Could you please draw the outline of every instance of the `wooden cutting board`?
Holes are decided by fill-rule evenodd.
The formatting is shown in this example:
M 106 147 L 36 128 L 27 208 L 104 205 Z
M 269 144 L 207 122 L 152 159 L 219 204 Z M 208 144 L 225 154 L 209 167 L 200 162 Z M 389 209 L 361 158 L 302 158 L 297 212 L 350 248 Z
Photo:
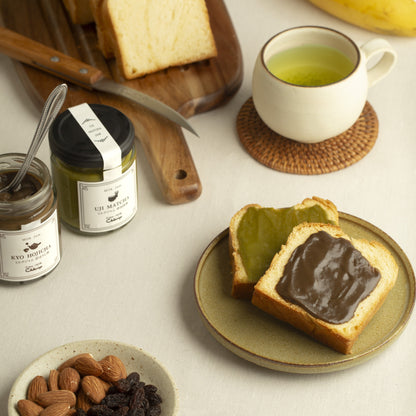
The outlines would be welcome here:
M 241 84 L 243 75 L 241 50 L 230 17 L 222 0 L 206 0 L 218 52 L 218 57 L 211 59 L 180 67 L 174 67 L 130 81 L 124 80 L 118 71 L 114 59 L 105 60 L 98 48 L 94 24 L 82 25 L 73 25 L 69 18 L 61 0 L 0 0 L 0 14 L 3 26 L 100 69 L 108 76 L 116 81 L 155 97 L 188 118 L 196 114 L 210 110 L 228 101 L 237 91 Z M 85 102 L 90 103 L 100 103 L 116 107 L 130 118 L 153 171 L 165 200 L 173 205 L 195 200 L 202 193 L 202 186 L 191 154 L 180 127 L 164 118 L 153 113 L 122 98 L 101 92 L 91 92 L 68 82 L 69 91 L 63 109 Z M 32 67 L 16 62 L 17 71 L 23 84 L 31 98 L 40 109 L 49 94 L 62 80 Z M 191 140 L 204 140 L 204 137 L 198 139 L 192 136 Z

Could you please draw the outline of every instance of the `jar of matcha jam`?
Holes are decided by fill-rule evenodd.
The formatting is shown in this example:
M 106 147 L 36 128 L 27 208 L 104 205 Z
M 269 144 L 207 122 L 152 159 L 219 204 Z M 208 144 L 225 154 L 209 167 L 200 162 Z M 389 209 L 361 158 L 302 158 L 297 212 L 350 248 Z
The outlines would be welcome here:
M 137 210 L 136 154 L 134 142 L 135 135 L 133 125 L 127 117 L 115 108 L 99 104 L 80 104 L 65 111 L 56 118 L 49 131 L 49 141 L 51 152 L 51 167 L 54 184 L 58 198 L 58 212 L 62 223 L 72 230 L 84 234 L 92 235 L 109 232 L 124 226 L 134 217 Z
M 55 268 L 60 261 L 61 253 L 57 201 L 53 190 L 51 177 L 47 166 L 36 157 L 31 164 L 17 191 L 6 191 L 0 192 L 0 280 L 14 282 L 22 282 L 36 279 L 45 276 Z M 23 163 L 26 155 L 15 153 L 0 155 L 0 189 L 10 183 Z

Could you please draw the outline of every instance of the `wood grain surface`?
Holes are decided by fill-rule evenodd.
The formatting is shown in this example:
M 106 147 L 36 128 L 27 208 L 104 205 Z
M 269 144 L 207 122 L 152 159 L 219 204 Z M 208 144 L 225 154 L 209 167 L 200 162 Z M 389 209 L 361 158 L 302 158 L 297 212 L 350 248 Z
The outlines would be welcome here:
M 208 111 L 225 103 L 236 93 L 242 82 L 242 59 L 240 46 L 229 15 L 222 0 L 206 0 L 218 53 L 216 58 L 179 67 L 174 67 L 130 81 L 124 80 L 118 70 L 114 59 L 106 60 L 98 49 L 95 25 L 73 25 L 69 18 L 61 0 L 0 0 L 0 12 L 3 26 L 100 69 L 107 76 L 120 83 L 148 94 L 170 106 L 187 118 L 199 113 Z M 116 107 L 130 118 L 135 128 L 136 136 L 140 141 L 165 199 L 169 204 L 180 204 L 195 200 L 202 193 L 202 187 L 194 161 L 180 127 L 173 123 L 127 100 L 106 93 L 87 90 L 68 82 L 69 90 L 63 109 L 85 102 L 90 103 L 100 103 Z M 31 98 L 40 109 L 49 94 L 62 80 L 30 66 L 16 62 L 16 69 L 25 88 Z

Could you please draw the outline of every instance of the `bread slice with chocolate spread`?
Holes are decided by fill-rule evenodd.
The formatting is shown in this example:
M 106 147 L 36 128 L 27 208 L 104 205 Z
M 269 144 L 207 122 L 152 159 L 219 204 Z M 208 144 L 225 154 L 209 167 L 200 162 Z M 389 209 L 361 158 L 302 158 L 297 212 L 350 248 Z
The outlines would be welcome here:
M 350 354 L 358 337 L 383 303 L 396 281 L 398 273 L 398 265 L 389 251 L 379 242 L 351 238 L 337 226 L 325 224 L 307 223 L 295 227 L 281 250 L 273 259 L 269 268 L 255 286 L 252 303 L 264 311 L 304 332 L 320 342 L 344 354 Z

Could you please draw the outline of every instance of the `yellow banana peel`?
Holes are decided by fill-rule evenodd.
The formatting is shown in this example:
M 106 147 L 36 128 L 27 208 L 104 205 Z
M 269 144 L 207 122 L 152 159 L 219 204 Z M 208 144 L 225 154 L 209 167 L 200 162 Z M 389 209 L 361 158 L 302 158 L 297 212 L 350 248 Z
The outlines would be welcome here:
M 381 33 L 390 35 L 416 37 L 416 0 L 307 0 L 311 3 L 323 10 L 338 18 L 355 25 L 377 33 Z

